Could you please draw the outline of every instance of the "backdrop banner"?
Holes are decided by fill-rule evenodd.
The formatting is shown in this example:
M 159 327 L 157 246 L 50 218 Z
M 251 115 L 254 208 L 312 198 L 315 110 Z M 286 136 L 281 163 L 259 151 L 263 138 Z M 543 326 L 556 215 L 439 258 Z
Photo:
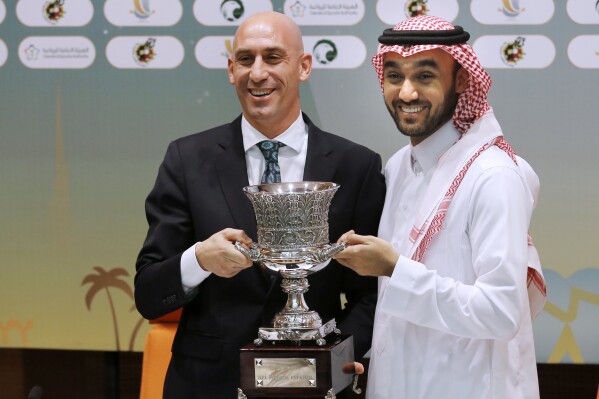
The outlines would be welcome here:
M 470 42 L 494 81 L 489 100 L 509 142 L 535 168 L 541 180 L 540 201 L 530 229 L 541 257 L 548 288 L 548 303 L 534 323 L 538 362 L 556 363 L 599 363 L 599 252 L 595 249 L 596 223 L 599 218 L 599 186 L 596 182 L 599 115 L 599 0 L 229 0 L 0 0 L 0 255 L 0 347 L 141 351 L 149 325 L 135 310 L 133 298 L 134 263 L 146 233 L 144 203 L 170 140 L 231 121 L 241 112 L 234 89 L 229 85 L 226 67 L 235 28 L 250 14 L 271 9 L 291 16 L 303 29 L 305 50 L 314 55 L 314 69 L 309 81 L 302 86 L 302 108 L 320 127 L 365 145 L 380 153 L 385 161 L 407 142 L 387 114 L 375 72 L 370 64 L 380 33 L 403 19 L 420 14 L 438 15 L 471 32 Z

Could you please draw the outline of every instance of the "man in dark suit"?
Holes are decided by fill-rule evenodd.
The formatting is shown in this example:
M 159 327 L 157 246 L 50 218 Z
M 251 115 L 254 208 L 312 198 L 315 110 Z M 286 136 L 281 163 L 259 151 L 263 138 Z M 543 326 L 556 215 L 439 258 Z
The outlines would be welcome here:
M 299 84 L 307 80 L 311 70 L 311 54 L 304 54 L 300 29 L 290 18 L 280 13 L 266 12 L 249 17 L 237 30 L 228 67 L 230 83 L 235 86 L 244 113 L 231 123 L 171 142 L 159 171 L 155 186 L 147 198 L 146 208 L 149 230 L 136 264 L 135 297 L 137 308 L 145 318 L 154 319 L 183 307 L 164 387 L 164 398 L 234 399 L 239 385 L 239 348 L 256 338 L 259 327 L 269 325 L 275 313 L 284 307 L 286 298 L 280 287 L 280 280 L 254 265 L 233 246 L 235 240 L 247 245 L 256 237 L 256 222 L 252 205 L 242 192 L 242 187 L 262 182 L 266 161 L 258 146 L 263 141 L 276 139 L 280 169 L 275 170 L 283 181 L 331 181 L 341 185 L 332 201 L 329 214 L 330 241 L 334 242 L 347 230 L 352 229 L 363 234 L 376 234 L 385 191 L 380 156 L 364 147 L 320 130 L 300 110 Z M 327 267 L 309 277 L 310 288 L 305 296 L 308 306 L 319 313 L 323 320 L 335 318 L 341 332 L 354 335 L 355 359 L 360 359 L 370 347 L 376 297 L 376 279 L 362 277 L 332 261 Z M 342 310 L 340 293 L 345 293 L 347 303 Z

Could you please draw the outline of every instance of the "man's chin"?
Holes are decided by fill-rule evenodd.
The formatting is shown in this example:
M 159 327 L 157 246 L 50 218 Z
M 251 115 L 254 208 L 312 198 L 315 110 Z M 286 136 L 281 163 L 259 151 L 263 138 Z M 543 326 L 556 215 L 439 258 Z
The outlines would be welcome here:
M 260 120 L 268 120 L 273 117 L 273 114 L 269 109 L 265 108 L 255 108 L 250 110 L 247 114 L 251 119 Z
M 403 123 L 399 124 L 397 124 L 398 130 L 404 135 L 410 137 L 418 137 L 423 136 L 427 133 L 423 132 L 422 126 L 418 125 L 407 125 Z

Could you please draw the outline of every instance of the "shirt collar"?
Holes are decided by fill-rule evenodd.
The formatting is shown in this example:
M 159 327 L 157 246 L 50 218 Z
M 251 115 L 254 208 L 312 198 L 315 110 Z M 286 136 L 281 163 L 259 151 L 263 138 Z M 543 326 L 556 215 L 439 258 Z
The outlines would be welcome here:
M 302 116 L 301 111 L 298 117 L 288 129 L 276 137 L 275 140 L 285 144 L 289 148 L 300 154 L 305 141 L 305 136 L 307 133 L 307 128 Z M 261 133 L 250 124 L 244 116 L 242 118 L 241 127 L 245 152 L 263 140 L 268 140 L 270 139 Z
M 428 137 L 417 145 L 411 147 L 412 170 L 416 175 L 420 172 L 426 172 L 435 166 L 440 157 L 459 139 L 460 135 L 459 131 L 454 126 L 451 120 L 439 128 L 435 133 Z

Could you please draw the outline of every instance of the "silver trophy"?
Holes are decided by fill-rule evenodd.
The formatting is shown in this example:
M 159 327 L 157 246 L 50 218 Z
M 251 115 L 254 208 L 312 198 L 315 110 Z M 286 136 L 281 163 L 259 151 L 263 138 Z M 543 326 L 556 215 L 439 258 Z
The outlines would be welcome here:
M 328 215 L 331 200 L 340 185 L 328 182 L 295 182 L 266 184 L 244 187 L 244 192 L 252 202 L 256 216 L 258 231 L 258 241 L 252 243 L 249 249 L 237 242 L 235 244 L 236 248 L 254 262 L 258 262 L 282 276 L 282 290 L 288 294 L 287 304 L 274 318 L 272 327 L 263 327 L 258 330 L 258 338 L 253 342 L 259 346 L 264 340 L 271 341 L 284 340 L 297 341 L 312 340 L 322 347 L 326 342 L 325 337 L 332 332 L 339 334 L 334 318 L 324 323 L 317 312 L 309 309 L 304 299 L 304 293 L 308 291 L 309 286 L 307 276 L 326 267 L 334 255 L 346 247 L 345 243 L 329 244 Z

